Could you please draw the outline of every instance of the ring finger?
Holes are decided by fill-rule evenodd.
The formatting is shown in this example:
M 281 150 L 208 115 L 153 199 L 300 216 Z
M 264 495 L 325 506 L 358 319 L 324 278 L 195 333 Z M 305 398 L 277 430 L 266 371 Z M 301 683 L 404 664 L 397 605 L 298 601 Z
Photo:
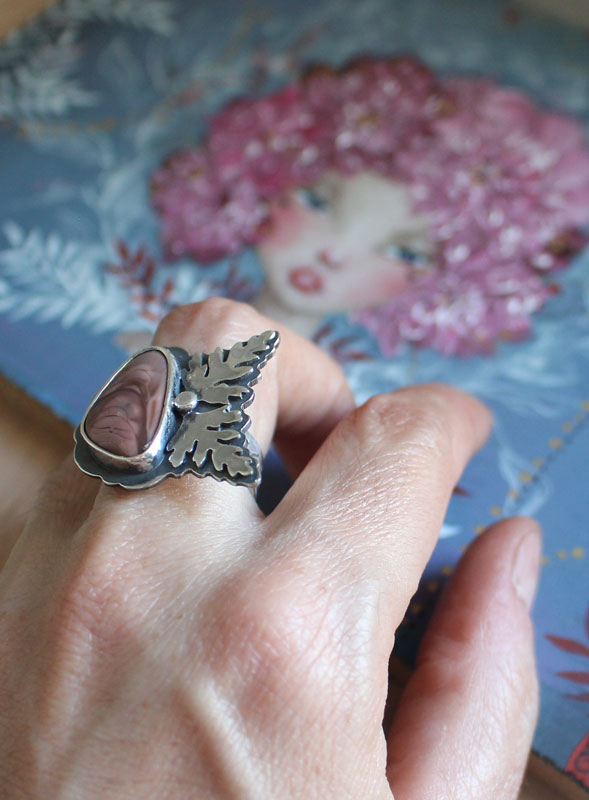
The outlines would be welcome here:
M 265 366 L 256 389 L 253 404 L 246 410 L 252 422 L 252 433 L 265 455 L 276 430 L 281 440 L 283 457 L 296 475 L 336 424 L 355 404 L 340 367 L 313 344 L 287 330 L 283 330 L 281 343 L 276 354 Z M 149 527 L 164 530 L 173 522 L 193 539 L 195 526 L 227 520 L 233 523 L 227 526 L 216 524 L 207 525 L 208 530 L 227 530 L 220 538 L 227 538 L 229 530 L 238 538 L 244 538 L 244 525 L 261 517 L 248 488 L 214 480 L 203 480 L 190 474 L 179 480 L 165 480 L 147 491 L 132 491 L 105 486 L 100 489 L 95 507 L 98 512 L 121 517 L 121 524 L 132 515 L 149 522 Z M 274 323 L 246 305 L 221 298 L 212 298 L 201 303 L 177 307 L 160 324 L 154 338 L 154 345 L 183 348 L 190 354 L 213 351 L 217 347 L 225 348 L 274 327 Z M 88 514 L 93 505 L 96 481 L 66 467 L 61 470 L 67 498 L 60 490 L 60 474 L 51 480 L 51 490 L 43 494 L 43 519 L 55 519 L 60 532 L 70 527 L 70 519 L 59 511 L 68 505 L 73 497 L 84 496 Z M 75 514 L 76 526 L 80 515 Z

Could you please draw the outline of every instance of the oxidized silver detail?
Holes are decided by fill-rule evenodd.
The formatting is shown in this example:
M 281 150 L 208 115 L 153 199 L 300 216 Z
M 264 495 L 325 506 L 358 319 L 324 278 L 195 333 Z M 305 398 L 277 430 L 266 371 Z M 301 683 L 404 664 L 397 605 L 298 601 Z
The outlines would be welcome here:
M 256 489 L 261 479 L 261 455 L 258 443 L 247 433 L 251 421 L 244 411 L 254 400 L 253 386 L 259 379 L 261 369 L 279 346 L 279 334 L 275 331 L 266 331 L 227 349 L 217 348 L 214 352 L 191 355 L 179 348 L 150 347 L 135 354 L 120 367 L 93 399 L 74 435 L 76 444 L 73 458 L 84 473 L 103 479 L 104 483 L 130 489 L 144 489 L 155 485 L 167 477 L 180 477 L 188 472 L 203 477 L 207 476 Z M 162 412 L 154 435 L 143 451 L 133 456 L 118 455 L 98 446 L 87 433 L 86 422 L 91 411 L 102 398 L 108 397 L 109 388 L 136 358 L 153 349 L 166 358 L 167 373 Z

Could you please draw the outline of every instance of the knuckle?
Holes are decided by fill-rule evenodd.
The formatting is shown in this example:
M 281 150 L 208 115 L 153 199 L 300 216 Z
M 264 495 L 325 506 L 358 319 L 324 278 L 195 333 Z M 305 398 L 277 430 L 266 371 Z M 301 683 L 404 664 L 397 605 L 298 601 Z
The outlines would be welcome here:
M 392 423 L 392 413 L 393 405 L 391 395 L 379 394 L 371 397 L 361 406 L 353 410 L 345 421 L 346 427 L 351 430 L 351 436 L 366 448 L 383 440 L 383 436 Z
M 419 402 L 410 404 L 404 403 L 400 416 L 399 425 L 407 442 L 415 444 L 418 448 L 446 456 L 451 449 L 452 442 L 447 417 L 442 411 L 438 403 L 429 399 L 424 399 Z
M 159 332 L 176 338 L 181 335 L 185 336 L 187 331 L 203 328 L 230 332 L 237 331 L 241 333 L 242 329 L 259 328 L 261 317 L 252 307 L 240 302 L 220 297 L 211 297 L 197 303 L 177 306 L 169 312 L 160 325 Z
M 376 395 L 371 398 L 352 415 L 352 423 L 355 427 L 357 436 L 362 442 L 372 444 L 385 443 L 388 447 L 393 441 L 400 450 L 399 454 L 419 453 L 427 455 L 434 453 L 443 457 L 449 455 L 452 449 L 452 441 L 451 432 L 446 413 L 439 399 L 435 394 L 407 391 L 401 391 L 389 394 Z

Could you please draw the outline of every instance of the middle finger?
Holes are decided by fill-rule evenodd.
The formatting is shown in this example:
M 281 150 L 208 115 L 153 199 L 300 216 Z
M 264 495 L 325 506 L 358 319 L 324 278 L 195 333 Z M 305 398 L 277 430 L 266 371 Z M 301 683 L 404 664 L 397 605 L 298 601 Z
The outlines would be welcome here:
M 491 416 L 486 407 L 472 397 L 450 386 L 424 385 L 374 397 L 342 421 L 328 438 L 266 523 L 273 534 L 286 527 L 286 545 L 291 548 L 296 541 L 317 560 L 326 553 L 330 561 L 329 574 L 344 574 L 344 580 L 361 583 L 366 578 L 375 586 L 378 596 L 377 611 L 388 632 L 382 642 L 386 651 L 391 647 L 394 630 L 400 622 L 437 539 L 451 493 L 469 459 L 482 445 L 489 433 Z

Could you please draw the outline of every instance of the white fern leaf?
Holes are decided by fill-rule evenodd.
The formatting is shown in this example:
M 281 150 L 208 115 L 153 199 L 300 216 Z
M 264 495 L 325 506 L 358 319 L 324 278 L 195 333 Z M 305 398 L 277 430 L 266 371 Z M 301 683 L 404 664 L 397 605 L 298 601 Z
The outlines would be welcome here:
M 105 273 L 104 266 L 112 254 L 105 247 L 84 242 L 64 241 L 55 234 L 44 235 L 37 229 L 26 232 L 13 221 L 3 226 L 9 246 L 0 251 L 0 310 L 15 319 L 35 319 L 41 322 L 58 321 L 65 327 L 81 324 L 97 332 L 120 329 L 139 322 L 130 303 L 129 293 L 118 281 L 116 276 Z

